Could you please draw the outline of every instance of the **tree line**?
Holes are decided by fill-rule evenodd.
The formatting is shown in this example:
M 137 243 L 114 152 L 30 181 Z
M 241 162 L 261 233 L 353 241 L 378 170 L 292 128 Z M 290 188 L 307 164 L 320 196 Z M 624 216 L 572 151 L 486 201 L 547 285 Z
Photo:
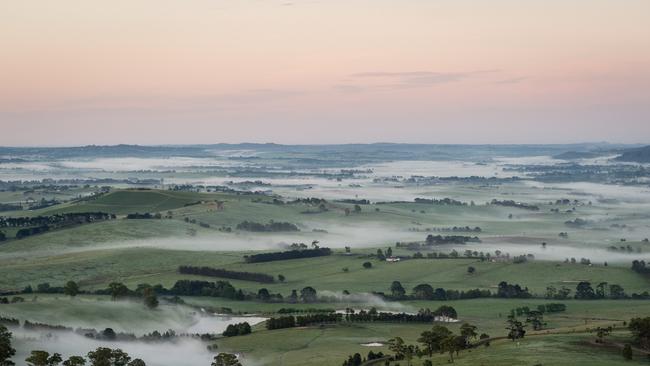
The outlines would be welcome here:
M 24 217 L 0 217 L 0 227 L 25 227 L 34 226 L 57 225 L 61 225 L 73 223 L 88 223 L 98 221 L 113 219 L 117 216 L 102 212 L 83 212 L 81 213 L 64 213 L 44 216 Z
M 262 273 L 235 271 L 223 269 L 207 267 L 199 267 L 183 265 L 178 268 L 179 273 L 184 274 L 200 275 L 204 276 L 225 278 L 266 283 L 274 283 L 274 276 Z
M 280 252 L 262 253 L 244 256 L 245 261 L 248 263 L 254 263 L 275 261 L 282 260 L 296 259 L 316 257 L 327 256 L 331 255 L 331 249 L 327 248 L 312 248 L 314 249 L 293 250 Z
M 236 226 L 237 231 L 238 230 L 256 232 L 293 232 L 300 231 L 298 227 L 294 224 L 286 222 L 279 222 L 271 221 L 266 224 L 248 221 L 243 221 Z

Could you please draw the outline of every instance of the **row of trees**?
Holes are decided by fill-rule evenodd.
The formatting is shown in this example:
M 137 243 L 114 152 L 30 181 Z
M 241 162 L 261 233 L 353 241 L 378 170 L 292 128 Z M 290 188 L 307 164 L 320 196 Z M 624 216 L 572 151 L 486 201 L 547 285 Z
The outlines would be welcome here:
M 283 316 L 269 319 L 265 325 L 269 330 L 311 325 L 311 324 L 334 323 L 343 321 L 350 322 L 389 322 L 412 323 L 430 323 L 439 319 L 448 319 L 457 318 L 457 312 L 453 307 L 447 306 L 442 306 L 434 311 L 427 309 L 422 309 L 416 314 L 401 313 L 379 312 L 374 308 L 367 311 L 363 310 L 356 312 L 352 309 L 348 308 L 344 314 L 337 313 L 333 312 L 327 313 L 322 312 L 310 314 L 294 316 Z
M 432 300 L 436 300 L 440 301 L 447 300 L 467 299 L 478 298 L 496 297 L 507 298 L 528 298 L 532 296 L 527 289 L 515 284 L 509 284 L 505 281 L 500 283 L 498 287 L 497 293 L 493 293 L 489 290 L 475 289 L 463 291 L 454 290 L 439 288 L 434 288 L 428 284 L 419 284 L 412 289 L 411 295 L 406 295 L 406 290 L 399 281 L 393 281 L 390 290 L 390 295 L 384 295 L 385 297 L 396 300 L 405 299 Z
M 274 283 L 274 276 L 262 273 L 235 271 L 209 267 L 179 266 L 178 273 L 185 274 L 200 275 L 204 276 L 225 278 L 266 283 Z
M 261 223 L 247 221 L 243 221 L 236 226 L 237 230 L 249 231 L 256 232 L 294 232 L 299 231 L 299 228 L 294 224 L 286 222 L 279 222 L 271 221 L 265 224 Z
M 433 245 L 456 244 L 464 244 L 470 242 L 480 242 L 480 240 L 477 236 L 471 237 L 472 236 L 452 235 L 445 235 L 447 236 L 429 234 L 425 239 L 425 243 L 430 246 Z
M 154 213 L 154 214 L 146 212 L 147 213 L 136 213 L 138 212 L 134 213 L 127 214 L 126 219 L 162 219 L 162 214 L 158 213 Z
M 27 217 L 0 217 L 0 227 L 24 227 L 52 225 L 63 225 L 70 224 L 87 223 L 112 219 L 115 219 L 115 215 L 102 212 L 82 212 L 80 213 L 64 213 L 52 215 Z
M 293 250 L 280 252 L 262 253 L 244 256 L 245 261 L 248 263 L 254 263 L 274 261 L 283 260 L 307 258 L 325 256 L 331 255 L 331 249 L 327 248 L 312 248 L 314 249 Z

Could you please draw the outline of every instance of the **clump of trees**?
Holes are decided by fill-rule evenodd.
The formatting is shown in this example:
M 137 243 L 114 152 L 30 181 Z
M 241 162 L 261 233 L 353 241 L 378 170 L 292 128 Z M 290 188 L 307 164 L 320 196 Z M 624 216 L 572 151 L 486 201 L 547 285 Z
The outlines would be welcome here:
M 147 212 L 148 213 L 136 213 L 138 212 L 134 213 L 127 214 L 126 219 L 162 219 L 162 215 L 159 213 L 152 214 Z
M 294 250 L 279 252 L 266 253 L 262 253 L 244 256 L 245 261 L 248 263 L 254 263 L 274 261 L 283 260 L 307 258 L 325 256 L 331 255 L 331 249 L 327 248 L 315 248 L 311 249 Z
M 511 207 L 529 210 L 536 211 L 540 210 L 538 206 L 521 202 L 517 202 L 513 200 L 501 200 L 493 199 L 491 202 L 492 205 L 498 205 L 507 207 Z
M 642 348 L 647 350 L 650 349 L 650 317 L 643 318 L 632 318 L 629 324 L 629 328 L 632 333 L 634 341 Z
M 257 232 L 294 232 L 299 231 L 299 228 L 294 224 L 286 222 L 279 222 L 271 221 L 266 224 L 248 221 L 243 221 L 236 226 L 237 230 Z
M 214 357 L 214 361 L 212 362 L 211 366 L 242 366 L 240 362 L 238 360 L 236 355 L 228 353 L 219 353 L 218 355 Z
M 247 322 L 241 322 L 243 323 L 232 324 L 228 325 L 226 329 L 222 334 L 226 337 L 239 336 L 249 334 L 252 332 L 250 324 Z
M 372 350 L 368 352 L 367 358 L 363 358 L 358 352 L 353 355 L 349 355 L 347 360 L 343 362 L 342 366 L 359 366 L 363 364 L 368 361 L 376 360 L 384 358 L 386 356 L 381 352 L 374 353 Z
M 467 206 L 467 204 L 468 203 L 449 198 L 438 199 L 416 198 L 414 200 L 415 203 L 424 204 L 442 205 L 459 206 Z
M 182 274 L 186 274 L 199 275 L 211 277 L 217 277 L 257 282 L 264 283 L 274 283 L 274 276 L 262 273 L 258 273 L 237 271 L 207 267 L 199 267 L 183 265 L 184 266 L 179 266 L 178 272 Z
M 477 236 L 471 237 L 472 236 L 452 235 L 445 236 L 439 235 L 435 235 L 429 234 L 425 240 L 426 245 L 432 246 L 432 245 L 455 244 L 464 244 L 468 242 L 480 242 L 480 240 Z
M 505 281 L 503 281 L 498 284 L 498 289 L 495 297 L 506 298 L 528 298 L 532 297 L 527 287 L 523 288 L 517 284 L 510 284 Z

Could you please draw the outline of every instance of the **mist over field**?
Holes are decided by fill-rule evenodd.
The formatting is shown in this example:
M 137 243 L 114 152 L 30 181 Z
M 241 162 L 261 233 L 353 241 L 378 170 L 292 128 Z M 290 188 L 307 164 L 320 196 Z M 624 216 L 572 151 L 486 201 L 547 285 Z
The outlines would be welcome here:
M 475 323 L 491 336 L 502 337 L 505 315 L 521 305 L 533 308 L 553 302 L 567 306 L 566 312 L 544 314 L 549 332 L 583 335 L 585 313 L 594 318 L 587 326 L 601 326 L 604 319 L 625 320 L 613 308 L 639 315 L 646 313 L 648 280 L 641 263 L 650 263 L 650 189 L 647 163 L 618 162 L 618 155 L 610 151 L 574 152 L 568 147 L 479 147 L 462 153 L 452 146 L 385 152 L 385 148 L 335 146 L 327 154 L 308 146 L 290 148 L 276 146 L 260 148 L 158 147 L 144 154 L 114 149 L 113 153 L 48 150 L 3 155 L 0 167 L 0 264 L 6 273 L 1 279 L 0 319 L 19 319 L 11 325 L 17 361 L 26 359 L 33 349 L 81 356 L 98 347 L 118 348 L 155 366 L 209 365 L 220 352 L 234 355 L 244 366 L 317 364 L 323 358 L 332 366 L 368 348 L 390 354 L 389 340 L 398 335 L 416 344 L 422 331 L 436 324 L 457 331 L 463 322 Z M 113 340 L 48 328 L 59 325 L 72 328 L 115 329 L 141 338 Z M 276 329 L 268 324 L 289 318 L 309 323 Z M 144 340 L 151 332 L 173 330 L 176 334 L 166 339 Z M 582 282 L 605 289 L 592 295 L 578 294 Z M 71 281 L 82 292 L 71 298 L 65 291 Z M 502 294 L 503 283 L 523 293 Z M 432 315 L 450 308 L 458 314 L 451 316 Z M 30 329 L 25 321 L 41 323 L 42 328 Z M 239 325 L 246 323 L 250 330 L 240 335 Z M 563 297 L 548 294 L 560 290 L 569 292 Z

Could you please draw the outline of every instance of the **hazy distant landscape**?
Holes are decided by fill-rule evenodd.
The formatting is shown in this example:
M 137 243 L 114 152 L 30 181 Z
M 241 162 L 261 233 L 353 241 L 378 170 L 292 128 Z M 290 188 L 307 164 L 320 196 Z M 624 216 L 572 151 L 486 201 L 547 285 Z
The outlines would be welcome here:
M 632 366 L 650 363 L 650 0 L 326 0 L 111 0 L 2 0 L 0 15 L 0 331 L 0 366 Z
M 458 364 L 562 364 L 569 357 L 571 364 L 628 364 L 620 354 L 624 344 L 631 343 L 640 363 L 644 356 L 644 338 L 635 338 L 628 328 L 631 319 L 648 314 L 650 243 L 650 170 L 639 146 L 600 144 L 556 145 L 424 145 L 393 144 L 329 145 L 227 144 L 174 146 L 91 146 L 68 148 L 0 148 L 0 263 L 3 273 L 0 279 L 0 320 L 13 334 L 14 360 L 27 359 L 34 349 L 62 355 L 63 359 L 100 347 L 119 349 L 150 365 L 209 364 L 217 354 L 245 365 L 355 365 L 357 352 L 363 364 L 444 364 L 453 360 Z M 447 330 L 457 346 L 444 343 Z M 563 353 L 539 352 L 561 346 Z

